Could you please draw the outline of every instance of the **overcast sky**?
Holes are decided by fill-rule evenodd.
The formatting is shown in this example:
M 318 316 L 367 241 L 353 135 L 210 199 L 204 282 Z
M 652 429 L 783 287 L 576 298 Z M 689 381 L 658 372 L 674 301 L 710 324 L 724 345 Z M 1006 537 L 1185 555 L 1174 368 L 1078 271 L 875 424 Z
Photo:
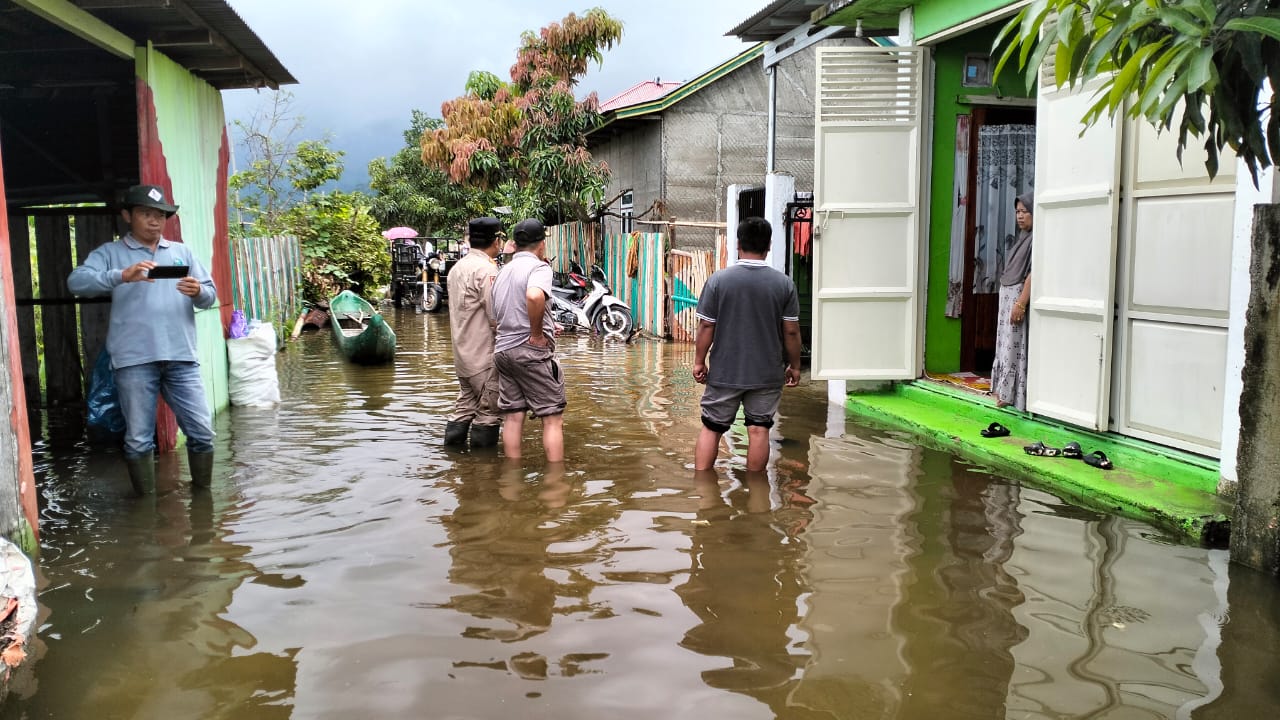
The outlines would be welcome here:
M 522 31 L 538 29 L 567 15 L 600 6 L 625 25 L 622 39 L 579 85 L 581 95 L 595 90 L 602 101 L 644 79 L 689 80 L 750 46 L 723 34 L 765 6 L 768 0 L 603 0 L 581 3 L 559 0 L 363 0 L 230 0 L 231 5 L 300 83 L 289 87 L 306 122 L 302 133 L 309 139 L 331 135 L 335 147 L 347 151 L 344 187 L 365 183 L 367 162 L 376 156 L 389 156 L 403 146 L 403 134 L 416 107 L 438 118 L 442 102 L 461 95 L 467 75 L 474 70 L 487 70 L 507 81 Z M 224 92 L 227 120 L 246 119 L 267 96 L 248 89 Z M 240 142 L 233 128 L 231 141 Z

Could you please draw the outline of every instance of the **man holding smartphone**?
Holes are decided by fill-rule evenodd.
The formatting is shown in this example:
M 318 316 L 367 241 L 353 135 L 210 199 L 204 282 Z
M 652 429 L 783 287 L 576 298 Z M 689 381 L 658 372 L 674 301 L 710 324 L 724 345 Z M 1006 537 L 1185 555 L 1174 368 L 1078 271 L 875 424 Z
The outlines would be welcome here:
M 68 290 L 80 297 L 112 297 L 107 345 L 126 427 L 124 450 L 132 486 L 140 496 L 155 492 L 155 432 L 157 399 L 163 397 L 175 414 L 179 426 L 187 438 L 188 458 L 193 486 L 208 487 L 212 480 L 214 430 L 197 357 L 194 310 L 210 308 L 218 298 L 211 276 L 186 245 L 163 238 L 164 224 L 179 208 L 168 202 L 162 187 L 138 184 L 126 191 L 121 214 L 130 231 L 119 240 L 98 247 L 68 276 Z

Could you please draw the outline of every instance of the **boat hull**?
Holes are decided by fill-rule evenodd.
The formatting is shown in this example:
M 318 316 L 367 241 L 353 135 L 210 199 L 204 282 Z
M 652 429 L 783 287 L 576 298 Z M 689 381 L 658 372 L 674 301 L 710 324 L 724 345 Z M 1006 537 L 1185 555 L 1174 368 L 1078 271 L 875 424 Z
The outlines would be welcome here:
M 371 304 L 347 290 L 330 300 L 331 327 L 335 341 L 345 357 L 353 363 L 371 365 L 392 362 L 396 348 L 396 337 L 393 330 Z

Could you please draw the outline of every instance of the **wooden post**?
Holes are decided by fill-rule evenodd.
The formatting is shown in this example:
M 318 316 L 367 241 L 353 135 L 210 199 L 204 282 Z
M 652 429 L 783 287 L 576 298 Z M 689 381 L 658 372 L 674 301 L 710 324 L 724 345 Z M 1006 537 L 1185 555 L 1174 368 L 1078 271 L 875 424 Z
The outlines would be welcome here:
M 56 305 L 43 305 L 41 311 L 44 346 L 46 397 L 49 407 L 84 402 L 76 310 L 74 304 Z M 41 300 L 66 299 L 72 297 L 66 287 L 66 279 L 73 268 L 69 218 L 65 216 L 37 216 L 35 223 Z
M 85 397 L 88 397 L 88 384 L 100 353 L 104 347 L 107 332 L 109 325 L 110 305 L 105 303 L 80 304 L 80 328 L 83 351 L 83 366 L 85 370 Z M 91 251 L 99 246 L 114 241 L 114 221 L 110 215 L 80 215 L 75 218 L 75 232 L 77 264 L 82 264 L 87 258 Z
M 18 339 L 15 289 L 9 270 L 13 264 L 7 223 L 0 226 L 0 417 L 5 419 L 0 424 L 0 532 L 17 543 L 30 555 L 38 551 L 38 512 L 27 409 L 23 401 L 22 376 L 18 367 L 21 362 Z M 0 162 L 0 213 L 8 215 L 2 162 Z M 27 238 L 24 219 L 22 238 Z
M 1280 394 L 1280 240 L 1280 205 L 1256 205 L 1251 253 L 1251 290 L 1245 326 L 1245 361 L 1242 373 L 1243 387 L 1239 406 L 1241 429 L 1237 466 L 1239 478 L 1230 542 L 1231 560 L 1274 575 L 1280 575 L 1280 408 L 1275 400 Z
M 34 308 L 31 304 L 16 306 L 18 336 L 26 403 L 29 408 L 39 408 L 42 403 Z M 17 299 L 30 301 L 33 297 L 30 255 L 30 235 L 28 229 L 28 218 L 24 213 L 8 216 L 8 222 L 13 279 Z

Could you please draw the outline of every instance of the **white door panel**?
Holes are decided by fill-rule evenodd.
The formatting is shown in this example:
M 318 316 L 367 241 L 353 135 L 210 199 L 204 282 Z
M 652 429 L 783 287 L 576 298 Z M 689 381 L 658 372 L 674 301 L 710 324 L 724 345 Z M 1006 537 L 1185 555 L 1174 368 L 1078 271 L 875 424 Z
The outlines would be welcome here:
M 1138 320 L 1130 323 L 1128 342 L 1129 352 L 1124 393 L 1126 430 L 1130 433 L 1212 455 L 1219 452 L 1222 421 L 1223 393 L 1226 358 L 1226 328 L 1200 326 Z
M 1187 148 L 1182 165 L 1178 163 L 1173 133 L 1159 134 L 1146 123 L 1131 121 L 1126 127 L 1121 233 L 1122 265 L 1117 327 L 1116 391 L 1112 410 L 1118 432 L 1211 456 L 1220 455 L 1227 362 L 1226 328 L 1228 324 L 1237 163 L 1229 150 L 1220 161 L 1221 174 L 1210 182 L 1198 147 Z
M 1080 120 L 1090 104 L 1095 85 L 1064 91 L 1042 85 L 1037 104 L 1037 136 L 1033 258 L 1028 357 L 1028 410 L 1090 428 L 1104 430 L 1108 428 L 1108 402 L 1116 252 L 1116 229 L 1120 142 L 1120 128 L 1104 120 L 1080 135 Z
M 925 54 L 921 48 L 819 48 L 815 151 L 815 216 L 813 377 L 820 379 L 912 379 L 920 370 L 919 269 L 921 234 L 921 146 L 924 135 Z

